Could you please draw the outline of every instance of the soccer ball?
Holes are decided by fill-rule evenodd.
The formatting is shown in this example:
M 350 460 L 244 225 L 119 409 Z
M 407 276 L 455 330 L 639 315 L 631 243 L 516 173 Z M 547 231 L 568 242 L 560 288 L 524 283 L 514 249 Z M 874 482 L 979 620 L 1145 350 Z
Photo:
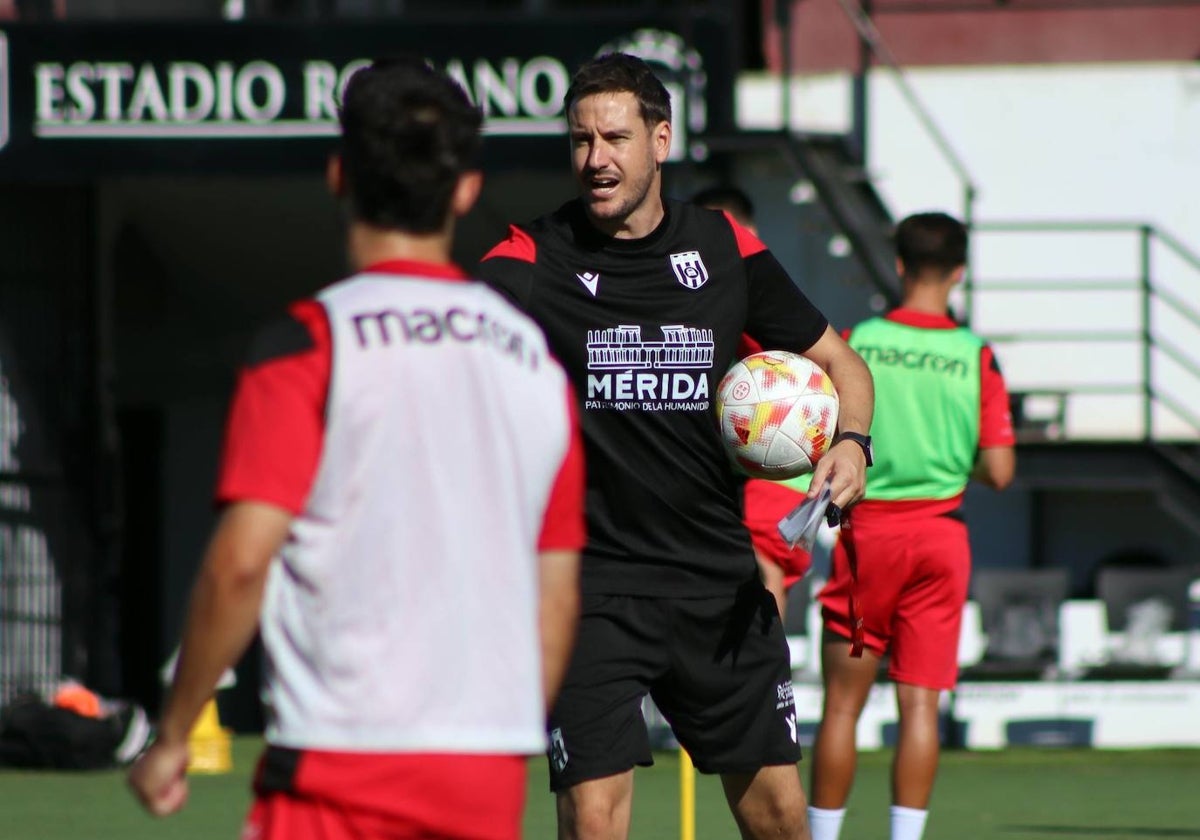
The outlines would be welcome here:
M 748 356 L 734 365 L 721 380 L 717 390 L 717 410 L 722 438 L 733 459 L 745 472 L 754 477 L 778 480 L 792 478 L 810 472 L 831 444 L 837 424 L 839 402 L 833 383 L 822 368 L 804 356 L 784 351 L 765 351 Z

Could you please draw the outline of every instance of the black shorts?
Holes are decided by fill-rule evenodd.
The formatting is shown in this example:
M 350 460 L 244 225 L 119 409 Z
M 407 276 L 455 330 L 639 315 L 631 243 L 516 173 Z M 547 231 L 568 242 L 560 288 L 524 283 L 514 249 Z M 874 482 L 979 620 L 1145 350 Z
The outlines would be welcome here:
M 788 647 L 773 597 L 756 578 L 742 585 L 735 597 L 676 599 L 612 595 L 585 596 L 575 650 L 549 724 L 550 789 L 560 791 L 587 780 L 608 776 L 653 763 L 641 702 L 648 692 L 701 773 L 751 773 L 765 766 L 795 764 L 800 758 Z

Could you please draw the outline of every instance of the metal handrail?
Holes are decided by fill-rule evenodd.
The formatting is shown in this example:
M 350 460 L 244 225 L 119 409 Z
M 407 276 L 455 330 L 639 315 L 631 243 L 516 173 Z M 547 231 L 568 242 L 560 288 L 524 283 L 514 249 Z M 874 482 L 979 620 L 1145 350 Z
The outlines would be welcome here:
M 1178 256 L 1200 271 L 1200 256 L 1193 252 L 1175 237 L 1169 233 L 1159 228 L 1151 226 L 1151 228 L 1157 239 L 1169 248 Z
M 1161 231 L 1155 226 L 1139 220 L 1122 219 L 1072 220 L 1043 220 L 1033 221 L 1023 220 L 999 219 L 980 224 L 980 229 L 992 232 L 1027 232 L 1031 233 L 1052 232 L 1074 232 L 1081 233 L 1104 232 L 1123 232 L 1136 233 L 1148 226 L 1158 235 L 1165 238 L 1165 232 Z M 1190 253 L 1188 249 L 1172 237 L 1172 243 L 1186 253 Z M 1200 258 L 1194 257 L 1198 269 L 1200 267 Z
M 1184 317 L 1195 326 L 1200 327 L 1200 314 L 1187 305 L 1188 304 L 1172 293 L 1162 289 L 1158 289 L 1154 292 L 1156 297 L 1169 305 L 1171 309 Z
M 989 340 L 1009 342 L 1022 341 L 1047 343 L 1066 342 L 1127 342 L 1142 338 L 1141 331 L 1092 331 L 1072 330 L 1038 331 L 1026 331 L 988 334 Z
M 1019 392 L 1026 395 L 1060 397 L 1070 393 L 1093 395 L 1126 395 L 1142 391 L 1142 387 L 1137 384 L 1086 384 L 1064 385 L 1056 387 L 1053 383 L 1047 383 L 1031 389 L 1023 389 Z
M 1145 9 L 1151 7 L 1168 7 L 1194 5 L 1195 0 L 887 0 L 878 6 L 877 14 L 898 14 L 995 12 L 999 7 L 1011 11 L 1055 11 L 1121 9 Z
M 1073 280 L 1049 279 L 1041 280 L 1034 278 L 1012 279 L 997 279 L 989 277 L 987 285 L 989 291 L 1017 292 L 1040 291 L 1078 291 L 1086 288 L 1089 291 L 1128 291 L 1134 288 L 1133 281 L 1108 279 L 1100 280 L 1091 280 L 1084 278 Z
M 1177 239 L 1157 226 L 1143 222 L 1111 220 L 1099 221 L 1016 221 L 1002 220 L 976 224 L 976 229 L 983 233 L 1029 233 L 1033 234 L 1052 233 L 1124 233 L 1137 234 L 1142 245 L 1154 240 L 1165 245 L 1191 267 L 1200 272 L 1200 258 Z M 1147 264 L 1143 264 L 1142 276 L 1129 280 L 1050 280 L 1039 282 L 1024 278 L 1020 280 L 989 281 L 989 289 L 1018 290 L 1039 289 L 1060 290 L 1135 289 L 1139 284 L 1149 288 L 1155 297 L 1162 300 L 1199 327 L 1200 313 L 1175 294 L 1155 285 Z
M 905 100 L 916 116 L 920 124 L 954 172 L 963 186 L 963 221 L 969 227 L 973 221 L 975 199 L 978 194 L 978 187 L 963 159 L 954 148 L 949 139 L 935 121 L 930 111 L 921 100 L 871 18 L 858 0 L 838 0 L 839 5 L 857 31 L 860 38 L 891 72 L 895 82 Z
M 890 263 L 884 261 L 868 241 L 864 241 L 836 202 L 825 200 L 825 189 L 819 185 L 827 177 L 814 164 L 803 140 L 791 130 L 775 132 L 752 132 L 726 136 L 707 134 L 702 141 L 707 151 L 754 150 L 777 153 L 795 176 L 804 178 L 818 185 L 818 191 L 822 194 L 825 208 L 835 224 L 849 239 L 871 284 L 893 306 L 898 304 L 900 299 L 895 272 Z
M 1174 398 L 1168 395 L 1151 388 L 1149 389 L 1151 397 L 1161 402 L 1185 420 L 1195 428 L 1200 429 L 1200 416 L 1198 416 L 1184 406 Z
M 1040 283 L 1033 279 L 988 281 L 986 288 L 990 291 L 1008 292 L 1036 290 L 1066 292 L 1127 291 L 1140 293 L 1140 328 L 1094 332 L 1082 330 L 1019 330 L 993 334 L 987 337 L 996 342 L 1137 341 L 1141 342 L 1141 384 L 1124 390 L 1142 393 L 1143 441 L 1153 440 L 1153 409 L 1156 404 L 1168 408 L 1200 434 L 1200 417 L 1177 399 L 1157 386 L 1154 380 L 1154 355 L 1156 350 L 1177 365 L 1191 380 L 1200 383 L 1200 361 L 1184 351 L 1178 342 L 1154 327 L 1151 306 L 1158 301 L 1193 326 L 1200 329 L 1200 312 L 1177 294 L 1156 283 L 1151 257 L 1153 244 L 1161 243 L 1184 264 L 1200 274 L 1200 257 L 1176 238 L 1155 225 L 1138 221 L 1054 221 L 999 221 L 976 224 L 975 229 L 979 233 L 1078 234 L 1128 233 L 1136 236 L 1135 244 L 1139 251 L 1139 276 L 1126 280 L 1048 280 Z M 1061 389 L 1073 393 L 1095 393 L 1095 386 L 1075 385 Z
M 1160 337 L 1156 339 L 1155 344 L 1163 353 L 1186 370 L 1187 372 L 1200 381 L 1200 366 L 1190 357 L 1183 353 L 1176 344 Z

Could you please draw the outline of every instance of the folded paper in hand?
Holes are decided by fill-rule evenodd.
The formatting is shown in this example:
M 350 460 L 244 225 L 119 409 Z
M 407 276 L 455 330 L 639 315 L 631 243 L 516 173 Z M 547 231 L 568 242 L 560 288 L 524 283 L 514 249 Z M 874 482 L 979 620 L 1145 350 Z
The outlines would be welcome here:
M 799 548 L 805 551 L 811 552 L 821 524 L 826 518 L 827 511 L 831 502 L 830 482 L 826 483 L 816 497 L 807 499 L 778 522 L 778 531 L 781 537 L 792 549 Z

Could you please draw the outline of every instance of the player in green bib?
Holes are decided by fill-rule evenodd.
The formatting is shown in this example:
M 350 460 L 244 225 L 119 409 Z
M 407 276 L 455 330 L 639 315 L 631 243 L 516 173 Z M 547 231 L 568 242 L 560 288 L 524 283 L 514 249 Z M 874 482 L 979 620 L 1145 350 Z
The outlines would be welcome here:
M 857 722 L 885 654 L 890 655 L 888 673 L 896 685 L 900 732 L 893 766 L 891 840 L 921 840 L 938 760 L 938 694 L 956 684 L 958 640 L 970 573 L 969 543 L 960 508 L 964 491 L 971 478 L 998 490 L 1012 482 L 1015 466 L 1014 440 L 1006 387 L 989 345 L 948 316 L 948 295 L 964 275 L 968 232 L 960 222 L 942 213 L 924 213 L 903 219 L 896 231 L 897 265 L 903 284 L 903 303 L 889 314 L 855 325 L 846 339 L 868 364 L 875 381 L 876 411 L 872 429 L 875 459 L 868 475 L 865 497 L 843 522 L 829 581 L 820 594 L 824 627 L 822 667 L 825 692 L 822 722 L 814 747 L 810 817 L 813 840 L 837 840 L 855 770 Z M 858 639 L 863 644 L 861 659 L 850 655 Z

